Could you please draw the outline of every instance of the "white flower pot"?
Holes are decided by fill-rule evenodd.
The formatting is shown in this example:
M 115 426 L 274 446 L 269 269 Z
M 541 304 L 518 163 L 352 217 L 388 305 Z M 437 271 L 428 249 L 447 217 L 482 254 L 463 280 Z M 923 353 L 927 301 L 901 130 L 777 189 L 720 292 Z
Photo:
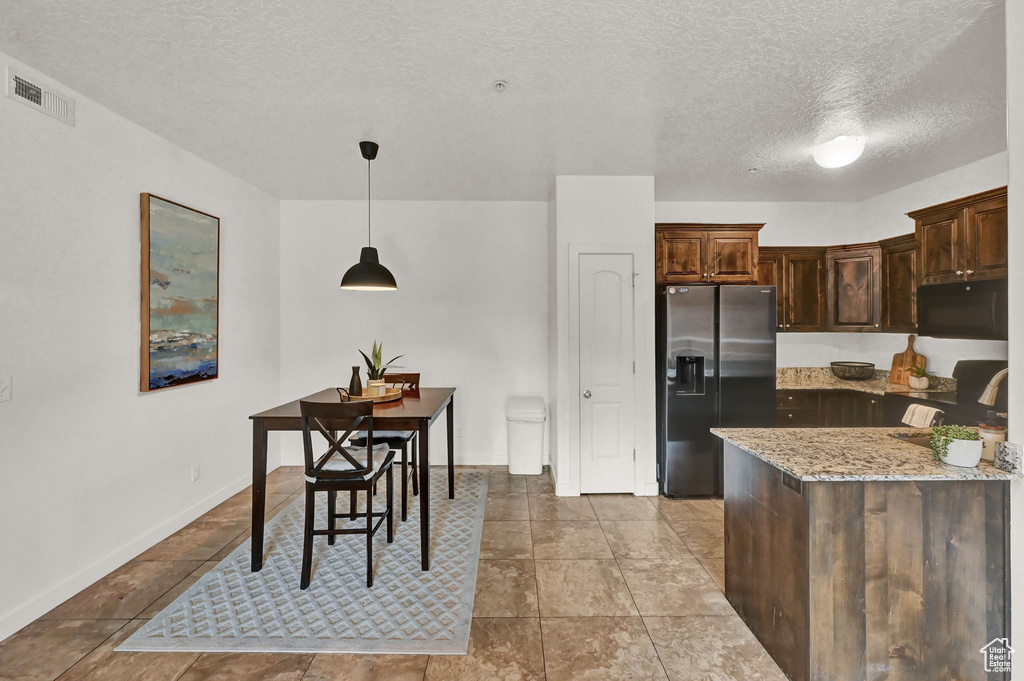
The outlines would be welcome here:
M 910 387 L 919 390 L 926 390 L 929 386 L 929 379 L 927 376 L 921 377 L 909 376 L 909 383 Z
M 975 441 L 969 440 L 952 440 L 948 446 L 946 456 L 942 456 L 942 461 L 947 464 L 963 467 L 976 467 L 981 459 L 984 443 L 980 440 Z

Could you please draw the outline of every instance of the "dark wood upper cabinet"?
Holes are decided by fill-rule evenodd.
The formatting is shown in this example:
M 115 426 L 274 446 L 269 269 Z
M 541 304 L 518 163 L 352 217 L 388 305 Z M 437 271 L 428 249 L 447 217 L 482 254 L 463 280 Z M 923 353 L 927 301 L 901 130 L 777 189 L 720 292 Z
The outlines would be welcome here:
M 759 283 L 777 286 L 778 314 L 778 330 L 790 332 L 802 331 L 807 332 L 822 331 L 826 330 L 825 301 L 826 268 L 825 248 L 786 248 L 774 247 L 760 249 L 758 265 Z
M 704 234 L 696 232 L 657 231 L 656 236 L 656 265 L 657 279 L 659 283 L 694 283 L 704 281 L 707 260 Z
M 918 252 L 915 233 L 905 235 L 879 241 L 881 249 L 882 291 L 882 312 L 881 331 L 886 332 L 901 332 L 912 333 L 917 331 L 917 288 L 919 275 Z
M 784 253 L 781 249 L 763 248 L 759 250 L 758 269 L 758 284 L 777 287 L 777 328 L 780 332 L 785 329 L 785 300 L 783 284 L 785 260 Z
M 684 283 L 757 283 L 758 244 L 757 235 L 763 224 L 716 225 L 695 223 L 656 224 L 656 282 L 665 284 Z
M 827 331 L 877 331 L 881 323 L 881 248 L 876 244 L 829 248 L 826 253 L 827 285 Z
M 920 255 L 920 284 L 930 284 L 1007 277 L 1007 197 L 1006 186 L 916 211 L 907 214 L 916 222 L 916 234 Z
M 758 243 L 758 233 L 756 229 L 741 229 L 737 230 L 723 229 L 707 231 L 707 249 L 709 258 L 710 274 L 707 281 L 717 283 L 757 283 Z
M 1008 275 L 1007 231 L 1008 227 L 1007 197 L 1003 196 L 986 201 L 981 201 L 967 206 L 965 220 L 966 242 L 966 266 L 965 273 L 969 279 L 979 279 L 1002 278 Z
M 826 308 L 825 303 L 826 281 L 826 268 L 825 249 L 791 250 L 786 255 L 784 292 L 787 304 L 786 316 L 786 331 L 816 332 L 826 330 Z

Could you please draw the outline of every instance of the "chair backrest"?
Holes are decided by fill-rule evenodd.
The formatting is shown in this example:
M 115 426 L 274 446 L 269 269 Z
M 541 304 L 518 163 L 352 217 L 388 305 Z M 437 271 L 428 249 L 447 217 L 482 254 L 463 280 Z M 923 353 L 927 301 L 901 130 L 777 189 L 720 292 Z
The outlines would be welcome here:
M 335 403 L 300 401 L 300 408 L 303 436 L 305 473 L 311 477 L 332 477 L 339 478 L 360 476 L 370 471 L 373 467 L 373 401 L 339 402 Z M 342 445 L 355 430 L 366 431 L 366 462 L 361 462 L 350 454 Z M 336 454 L 353 466 L 351 470 L 341 472 L 335 471 L 322 471 L 323 466 Z M 318 456 L 314 455 L 312 435 L 314 431 L 320 433 L 328 443 L 328 451 Z M 332 432 L 345 431 L 340 437 L 335 437 Z
M 388 385 L 396 386 L 401 385 L 404 395 L 418 396 L 420 385 L 420 373 L 406 373 L 394 372 L 396 373 L 387 372 L 384 379 Z

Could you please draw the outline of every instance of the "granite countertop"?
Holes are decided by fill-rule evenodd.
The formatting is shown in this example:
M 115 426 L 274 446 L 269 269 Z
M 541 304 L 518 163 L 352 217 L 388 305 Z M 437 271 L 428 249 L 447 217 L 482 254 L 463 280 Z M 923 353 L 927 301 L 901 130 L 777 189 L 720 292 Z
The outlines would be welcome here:
M 897 428 L 787 428 L 712 429 L 713 433 L 758 458 L 804 481 L 929 480 L 1010 480 L 1011 474 L 982 461 L 977 468 L 956 467 L 935 461 L 930 449 L 892 438 L 891 434 L 927 435 L 931 429 Z
M 888 393 L 906 393 L 922 399 L 933 393 L 950 393 L 956 391 L 956 382 L 953 378 L 933 377 L 928 390 L 916 390 L 907 385 L 889 383 L 890 371 L 876 369 L 874 378 L 861 381 L 839 379 L 832 374 L 830 367 L 779 367 L 777 371 L 776 386 L 778 390 L 851 390 L 881 395 Z

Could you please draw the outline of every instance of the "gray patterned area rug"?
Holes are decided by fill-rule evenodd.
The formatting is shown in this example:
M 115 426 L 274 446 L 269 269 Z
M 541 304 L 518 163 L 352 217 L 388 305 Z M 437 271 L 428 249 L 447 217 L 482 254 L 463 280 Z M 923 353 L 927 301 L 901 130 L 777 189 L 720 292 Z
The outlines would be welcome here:
M 410 507 L 415 509 L 404 523 L 400 519 L 399 485 L 396 480 L 395 542 L 387 545 L 385 525 L 374 538 L 375 581 L 371 589 L 365 585 L 365 536 L 341 535 L 331 547 L 323 536 L 315 538 L 312 585 L 305 591 L 299 590 L 304 500 L 300 498 L 266 525 L 264 569 L 256 573 L 250 572 L 248 540 L 119 647 L 118 651 L 408 653 L 433 654 L 463 654 L 467 653 L 487 486 L 486 472 L 457 472 L 455 500 L 448 500 L 446 475 L 439 470 L 431 482 L 432 558 L 430 571 L 420 570 L 418 499 L 410 494 Z M 326 494 L 318 494 L 318 528 L 326 528 Z M 347 495 L 339 495 L 339 511 L 347 510 Z M 377 494 L 377 506 L 383 503 L 383 495 Z

